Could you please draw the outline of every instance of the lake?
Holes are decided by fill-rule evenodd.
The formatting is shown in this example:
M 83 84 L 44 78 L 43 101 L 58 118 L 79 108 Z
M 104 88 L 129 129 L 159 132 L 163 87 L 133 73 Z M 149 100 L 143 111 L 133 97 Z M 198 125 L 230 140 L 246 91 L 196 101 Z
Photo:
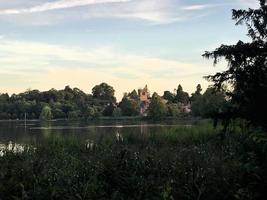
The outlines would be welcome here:
M 9 142 L 20 144 L 30 144 L 38 142 L 38 143 L 48 138 L 54 137 L 61 138 L 73 138 L 84 141 L 90 140 L 94 140 L 99 139 L 105 137 L 114 137 L 118 134 L 122 135 L 126 133 L 131 134 L 138 136 L 142 135 L 144 136 L 148 135 L 152 133 L 154 134 L 169 130 L 179 126 L 191 126 L 189 122 L 181 121 L 165 121 L 158 123 L 154 123 L 143 121 L 137 121 L 125 120 L 113 121 L 109 120 L 99 121 L 84 122 L 70 121 L 52 121 L 48 122 L 32 121 L 27 121 L 26 127 L 24 121 L 0 121 L 0 143 L 5 144 Z

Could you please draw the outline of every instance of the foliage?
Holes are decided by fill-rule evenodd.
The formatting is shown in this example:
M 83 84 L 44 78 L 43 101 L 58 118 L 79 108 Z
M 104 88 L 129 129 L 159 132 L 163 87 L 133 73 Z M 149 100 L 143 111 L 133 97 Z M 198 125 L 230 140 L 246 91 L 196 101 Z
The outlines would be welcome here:
M 228 63 L 228 68 L 226 71 L 218 73 L 212 76 L 208 76 L 207 79 L 214 82 L 214 86 L 219 90 L 226 85 L 231 85 L 232 90 L 228 91 L 228 95 L 233 105 L 230 112 L 228 112 L 231 118 L 241 117 L 246 119 L 251 123 L 255 125 L 260 125 L 267 128 L 267 119 L 265 116 L 267 112 L 267 32 L 267 6 L 265 0 L 260 0 L 260 7 L 256 9 L 240 10 L 233 10 L 232 17 L 235 20 L 237 25 L 246 25 L 248 29 L 248 35 L 252 40 L 249 42 L 244 42 L 240 41 L 233 45 L 222 45 L 214 51 L 205 53 L 204 57 L 214 59 L 214 64 L 217 64 L 220 58 L 225 58 Z
M 116 98 L 114 97 L 115 91 L 112 86 L 111 86 L 106 83 L 101 83 L 100 85 L 96 85 L 92 90 L 93 97 L 100 100 L 105 101 L 109 103 L 111 102 L 114 103 L 116 102 Z
M 139 108 L 139 103 L 136 101 L 132 99 L 125 97 L 124 97 L 121 102 L 120 101 L 119 107 L 121 110 L 123 116 L 135 116 L 139 115 L 140 107 Z
M 173 102 L 175 98 L 174 94 L 169 91 L 164 91 L 163 98 L 169 102 L 167 103 L 172 103 Z
M 262 200 L 266 198 L 267 174 L 267 158 L 263 146 L 266 142 L 266 133 L 261 137 L 253 138 L 244 133 L 237 131 L 231 133 L 227 139 L 222 142 L 209 122 L 189 127 L 175 127 L 171 130 L 158 134 L 138 135 L 128 134 L 122 135 L 123 140 L 118 141 L 115 135 L 110 134 L 105 138 L 94 141 L 87 141 L 50 139 L 30 146 L 25 146 L 23 152 L 17 153 L 11 150 L 5 150 L 4 155 L 0 157 L 0 199 L 4 200 L 17 199 L 37 199 L 41 200 L 52 199 L 104 199 L 181 199 L 185 200 L 202 199 L 212 200 L 235 199 L 257 199 Z
M 93 95 L 84 93 L 83 91 L 77 88 L 71 88 L 67 86 L 62 90 L 58 90 L 52 89 L 48 91 L 41 92 L 37 90 L 30 90 L 30 89 L 23 93 L 18 94 L 14 94 L 10 96 L 10 98 L 8 94 L 0 94 L 0 119 L 24 119 L 24 113 L 27 112 L 27 119 L 37 119 L 41 114 L 42 110 L 45 106 L 49 106 L 51 109 L 52 115 L 54 119 L 78 119 L 82 118 L 86 119 L 95 118 L 103 114 L 111 116 L 113 111 L 108 105 L 110 105 L 110 101 L 114 101 L 114 91 L 110 85 L 104 84 L 99 85 L 94 88 L 103 88 L 105 94 L 98 94 L 99 89 L 96 89 L 95 98 Z
M 111 104 L 107 105 L 103 111 L 103 116 L 112 116 L 113 113 L 115 108 L 116 108 L 116 105 L 112 104 L 114 103 L 109 103 Z
M 148 109 L 148 113 L 149 117 L 155 120 L 158 120 L 163 118 L 166 117 L 167 113 L 167 108 L 161 97 L 156 93 L 155 92 L 152 96 L 151 102 Z
M 68 113 L 68 119 L 75 120 L 77 120 L 81 118 L 80 111 L 72 111 Z
M 48 105 L 51 109 L 53 119 L 68 119 L 75 120 L 79 119 L 90 120 L 105 116 L 105 117 L 126 116 L 138 116 L 140 113 L 141 102 L 135 89 L 129 93 L 125 93 L 121 103 L 112 102 L 114 100 L 114 89 L 106 83 L 103 83 L 93 88 L 93 95 L 88 94 L 77 88 L 71 88 L 67 86 L 62 90 L 52 89 L 48 91 L 41 92 L 37 90 L 27 90 L 26 92 L 10 96 L 7 94 L 0 94 L 0 119 L 24 119 L 24 114 L 27 113 L 27 119 L 35 119 L 40 117 L 43 107 Z M 157 104 L 162 108 L 159 113 L 155 111 L 155 117 L 149 116 L 154 119 L 168 117 L 179 117 L 185 113 L 185 106 L 190 106 L 188 93 L 184 92 L 181 85 L 179 85 L 176 96 L 169 91 L 165 91 L 163 96 Z M 197 104 L 195 100 L 197 96 L 201 96 L 201 86 L 198 84 L 196 92 L 192 96 L 190 100 Z M 152 114 L 153 110 L 149 113 Z
M 171 117 L 178 117 L 181 112 L 182 112 L 180 106 L 177 104 L 176 104 L 170 103 L 172 104 L 167 104 L 167 115 Z
M 51 108 L 48 106 L 44 106 L 40 115 L 40 119 L 43 120 L 51 120 L 52 119 L 52 115 Z
M 180 103 L 184 105 L 187 105 L 189 102 L 189 96 L 187 92 L 184 92 L 182 87 L 179 83 L 177 90 L 176 96 L 175 97 L 175 101 L 176 103 Z
M 122 112 L 121 108 L 115 108 L 113 111 L 112 116 L 115 117 L 121 117 L 122 116 Z
M 226 109 L 227 101 L 226 101 L 224 93 L 216 91 L 214 88 L 208 88 L 203 95 L 195 96 L 194 100 L 191 105 L 192 113 L 195 116 L 200 116 L 206 118 L 213 118 L 219 114 L 217 113 L 221 113 Z
M 92 117 L 92 119 L 95 115 L 97 111 L 97 108 L 93 106 L 94 107 L 89 106 L 91 107 L 87 107 L 86 113 L 86 117 L 88 118 Z
M 201 96 L 201 93 L 202 89 L 200 84 L 198 84 L 196 88 L 196 89 L 195 93 L 192 94 L 190 100 L 192 103 L 194 101 Z
M 130 98 L 131 99 L 138 101 L 139 99 L 139 98 L 138 94 L 136 90 L 131 91 L 133 92 L 127 94 L 126 96 Z

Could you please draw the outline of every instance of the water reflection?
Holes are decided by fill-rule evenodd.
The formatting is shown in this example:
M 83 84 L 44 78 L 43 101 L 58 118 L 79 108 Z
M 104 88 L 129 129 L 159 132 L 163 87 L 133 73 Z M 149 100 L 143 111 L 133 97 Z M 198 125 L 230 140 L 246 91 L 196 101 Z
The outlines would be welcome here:
M 77 139 L 83 141 L 93 141 L 93 143 L 105 139 L 103 138 L 111 137 L 119 141 L 123 141 L 123 136 L 126 134 L 134 135 L 138 137 L 146 137 L 152 134 L 155 134 L 165 132 L 178 126 L 188 126 L 188 123 L 184 122 L 172 122 L 172 121 L 157 123 L 152 123 L 136 121 L 108 121 L 86 122 L 53 121 L 46 122 L 32 121 L 28 122 L 26 129 L 24 122 L 18 121 L 0 121 L 0 143 L 5 144 L 11 141 L 16 144 L 34 144 L 39 143 L 48 138 L 60 138 Z M 92 147 L 92 144 L 88 145 Z

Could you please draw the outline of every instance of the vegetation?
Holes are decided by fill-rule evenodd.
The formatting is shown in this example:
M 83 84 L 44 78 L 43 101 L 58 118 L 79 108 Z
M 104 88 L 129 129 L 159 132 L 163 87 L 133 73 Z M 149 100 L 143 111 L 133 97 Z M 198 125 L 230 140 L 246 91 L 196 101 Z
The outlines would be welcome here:
M 216 64 L 220 58 L 225 58 L 228 63 L 228 68 L 226 71 L 218 73 L 212 76 L 208 76 L 207 79 L 213 81 L 216 89 L 221 90 L 226 86 L 230 86 L 231 90 L 227 91 L 228 98 L 231 100 L 231 105 L 232 105 L 226 113 L 227 118 L 236 118 L 238 117 L 246 119 L 249 123 L 255 126 L 261 126 L 267 129 L 267 118 L 265 117 L 267 110 L 267 45 L 267 7 L 266 0 L 259 0 L 260 6 L 258 9 L 239 10 L 233 10 L 232 18 L 238 22 L 235 24 L 240 25 L 245 24 L 249 30 L 247 35 L 251 38 L 251 42 L 244 42 L 240 41 L 233 45 L 222 45 L 213 52 L 207 52 L 203 55 L 207 58 L 214 58 L 214 64 Z
M 162 119 L 162 118 L 167 116 L 167 108 L 163 101 L 162 102 L 162 98 L 156 93 L 154 93 L 152 97 L 151 102 L 148 109 L 148 113 L 151 118 L 157 120 Z
M 187 92 L 184 92 L 182 86 L 179 84 L 178 86 L 176 95 L 174 99 L 174 102 L 180 103 L 186 105 L 189 103 L 189 96 Z
M 52 119 L 52 115 L 51 108 L 48 106 L 44 106 L 40 115 L 40 119 L 43 120 L 48 120 Z
M 210 117 L 214 118 L 220 113 L 224 112 L 224 111 L 227 107 L 228 103 L 226 100 L 225 95 L 223 92 L 217 91 L 213 88 L 208 88 L 203 95 L 195 93 L 192 97 L 193 98 L 191 107 L 192 109 L 192 114 L 195 116 L 199 116 L 203 118 L 210 118 Z
M 130 98 L 124 97 L 119 105 L 119 106 L 121 109 L 122 115 L 127 116 L 135 116 L 139 115 L 140 109 L 140 107 L 138 101 L 135 100 Z
M 214 86 L 210 87 L 202 94 L 201 85 L 197 85 L 196 92 L 189 97 L 180 84 L 174 94 L 165 90 L 163 98 L 157 94 L 153 94 L 148 110 L 149 117 L 158 120 L 168 116 L 176 116 L 183 112 L 191 103 L 193 115 L 203 117 L 212 117 L 216 123 L 215 129 L 211 122 L 199 123 L 188 126 L 175 127 L 167 132 L 134 135 L 130 133 L 122 135 L 118 132 L 114 135 L 109 135 L 85 142 L 74 140 L 60 140 L 52 138 L 39 144 L 24 146 L 20 152 L 14 147 L 6 148 L 0 152 L 0 199 L 6 200 L 17 199 L 166 199 L 180 199 L 184 200 L 203 199 L 227 199 L 262 200 L 267 198 L 267 139 L 266 130 L 267 123 L 265 115 L 266 111 L 267 91 L 267 6 L 265 0 L 260 0 L 260 9 L 233 10 L 233 19 L 237 20 L 237 24 L 246 24 L 252 41 L 248 43 L 240 41 L 235 45 L 223 45 L 212 52 L 206 52 L 204 56 L 208 58 L 214 58 L 216 64 L 219 58 L 223 57 L 229 62 L 229 68 L 225 71 L 206 78 L 214 82 Z M 139 114 L 139 101 L 137 92 L 126 93 L 122 101 L 118 105 L 114 96 L 114 89 L 108 85 L 104 83 L 94 87 L 91 96 L 76 88 L 72 89 L 68 87 L 60 91 L 52 90 L 43 93 L 35 90 L 9 97 L 6 93 L 0 96 L 1 118 L 15 119 L 22 117 L 26 111 L 33 118 L 39 117 L 45 120 L 55 117 L 82 118 L 95 118 L 101 115 L 120 117 L 121 115 L 134 116 Z M 244 120 L 254 126 L 244 126 Z M 219 118 L 226 120 L 221 123 L 217 123 Z
M 135 89 L 129 93 L 125 93 L 120 103 L 117 103 L 114 94 L 115 91 L 112 86 L 105 83 L 101 83 L 92 89 L 92 94 L 88 94 L 77 88 L 71 88 L 67 86 L 62 90 L 58 90 L 52 89 L 48 91 L 41 92 L 37 90 L 27 90 L 26 92 L 9 96 L 8 94 L 0 94 L 0 120 L 20 119 L 24 119 L 25 113 L 27 114 L 27 119 L 39 119 L 43 120 L 58 119 L 67 119 L 78 120 L 82 119 L 87 120 L 96 119 L 100 117 L 133 117 L 140 116 L 141 104 L 140 98 Z M 155 119 L 161 119 L 167 117 L 177 118 L 185 113 L 185 105 L 189 108 L 191 103 L 197 101 L 197 97 L 201 96 L 201 86 L 198 84 L 196 93 L 192 94 L 191 99 L 186 91 L 185 93 L 180 85 L 175 93 L 165 91 L 162 97 L 157 94 L 158 101 L 164 104 L 163 108 L 163 112 L 158 112 L 158 107 L 153 105 L 150 106 L 150 118 Z M 148 104 L 156 99 L 148 97 Z M 199 115 L 207 117 L 212 117 L 205 114 L 201 113 Z M 209 97 L 213 98 L 212 93 Z M 153 112 L 155 116 L 151 115 Z
M 134 135 L 130 134 L 120 135 L 108 135 L 104 138 L 99 138 L 94 141 L 81 142 L 74 139 L 70 140 L 59 140 L 55 138 L 32 146 L 25 146 L 24 152 L 15 153 L 11 150 L 4 153 L 0 160 L 0 199 L 4 200 L 15 199 L 114 199 L 237 199 L 265 199 L 266 195 L 267 175 L 267 159 L 266 155 L 267 147 L 263 141 L 265 137 L 259 134 L 249 135 L 236 129 L 229 133 L 229 137 L 222 141 L 217 134 L 220 130 L 214 130 L 210 122 L 189 127 L 175 127 L 171 131 L 148 135 Z

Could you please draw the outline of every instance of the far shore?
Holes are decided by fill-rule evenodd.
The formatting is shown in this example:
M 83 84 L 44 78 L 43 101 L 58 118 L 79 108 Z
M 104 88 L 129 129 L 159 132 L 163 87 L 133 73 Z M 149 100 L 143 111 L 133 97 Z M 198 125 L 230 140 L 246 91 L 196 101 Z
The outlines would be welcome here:
M 86 121 L 90 122 L 97 121 L 111 121 L 115 120 L 120 121 L 128 120 L 147 121 L 156 121 L 147 117 L 143 116 L 138 116 L 130 117 L 124 116 L 126 117 L 101 117 L 90 119 L 81 119 L 83 118 L 75 119 L 71 119 L 65 118 L 48 120 L 45 122 L 49 122 L 66 121 Z M 193 121 L 197 121 L 201 120 L 201 118 L 189 116 L 185 116 L 187 117 L 169 117 L 163 118 L 157 121 L 161 121 L 174 120 L 181 121 L 186 120 Z M 25 120 L 26 119 L 6 119 L 4 120 L 0 120 L 0 122 L 25 122 Z M 26 121 L 29 122 L 42 122 L 42 120 L 38 119 L 27 119 Z

